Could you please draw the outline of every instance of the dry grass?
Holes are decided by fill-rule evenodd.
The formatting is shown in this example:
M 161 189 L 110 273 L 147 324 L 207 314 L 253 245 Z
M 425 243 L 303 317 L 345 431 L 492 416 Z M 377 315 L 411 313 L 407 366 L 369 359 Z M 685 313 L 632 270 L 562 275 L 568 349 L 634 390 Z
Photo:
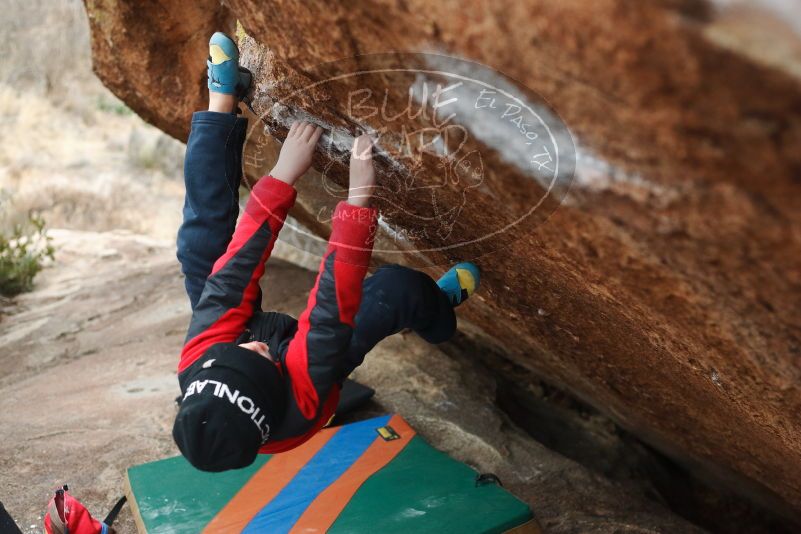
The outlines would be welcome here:
M 101 91 L 101 85 L 91 74 L 91 60 L 89 52 L 89 35 L 87 18 L 81 0 L 2 0 L 2 8 L 4 15 L 0 20 L 0 40 L 3 44 L 3 60 L 0 64 L 0 83 L 10 85 L 27 94 L 64 98 L 74 93 L 80 100 L 80 93 Z
M 5 126 L 0 133 L 0 186 L 9 200 L 5 203 L 2 224 L 6 227 L 25 220 L 30 212 L 42 214 L 49 226 L 100 231 L 116 229 L 124 229 L 172 240 L 179 221 L 183 189 L 181 174 L 184 146 L 134 116 L 88 108 L 82 114 L 57 105 L 44 98 L 25 98 L 7 86 L 0 85 L 0 116 Z
M 124 229 L 172 240 L 179 221 L 183 190 L 181 176 L 184 147 L 135 116 L 99 82 L 91 71 L 88 23 L 80 0 L 3 0 L 4 11 L 15 16 L 0 18 L 0 38 L 4 44 L 3 61 L 0 65 L 0 170 L 0 188 L 3 198 L 0 232 L 27 220 L 31 212 L 42 214 L 50 227 L 100 230 Z

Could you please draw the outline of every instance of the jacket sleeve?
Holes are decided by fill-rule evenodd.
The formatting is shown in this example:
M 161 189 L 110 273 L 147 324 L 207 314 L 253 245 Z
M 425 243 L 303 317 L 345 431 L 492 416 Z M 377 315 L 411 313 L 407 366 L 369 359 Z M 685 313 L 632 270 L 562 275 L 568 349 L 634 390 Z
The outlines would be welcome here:
M 310 294 L 306 308 L 298 319 L 298 330 L 288 347 L 285 359 L 285 365 L 291 379 L 294 398 L 304 417 L 309 421 L 318 417 L 321 408 L 341 374 L 342 357 L 350 341 L 362 294 L 362 283 L 368 268 L 377 224 L 377 213 L 376 209 L 356 207 L 341 201 L 335 211 L 332 223 L 333 229 L 326 252 L 321 263 L 315 285 Z
M 259 281 L 264 272 L 265 265 L 289 210 L 295 202 L 296 192 L 293 187 L 272 177 L 264 177 L 254 186 L 244 212 L 225 253 L 215 262 L 193 314 L 179 365 L 179 372 L 189 366 L 211 346 L 221 342 L 233 342 L 242 333 L 258 304 L 259 294 Z

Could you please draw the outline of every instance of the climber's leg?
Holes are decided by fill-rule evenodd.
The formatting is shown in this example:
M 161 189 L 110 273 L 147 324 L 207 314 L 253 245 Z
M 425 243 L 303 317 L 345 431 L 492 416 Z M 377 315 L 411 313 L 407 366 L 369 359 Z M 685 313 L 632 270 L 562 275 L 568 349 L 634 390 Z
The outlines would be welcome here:
M 420 271 L 397 265 L 388 265 L 382 267 L 364 281 L 362 302 L 355 319 L 355 325 L 350 345 L 346 353 L 345 376 L 362 363 L 365 355 L 381 340 L 406 328 L 412 329 L 425 340 L 431 343 L 441 343 L 450 339 L 456 329 L 456 317 L 449 299 L 432 278 Z
M 238 68 L 238 52 L 233 41 L 223 34 L 218 33 L 211 37 L 208 67 L 209 71 L 209 111 L 194 113 L 184 164 L 186 194 L 183 212 L 184 219 L 178 233 L 178 257 L 185 275 L 185 286 L 193 309 L 198 300 L 215 261 L 224 253 L 233 233 L 239 211 L 238 190 L 242 174 L 241 157 L 247 129 L 247 120 L 233 114 L 239 96 L 231 90 L 242 87 L 241 73 Z M 212 78 L 219 81 L 212 84 Z M 232 81 L 235 74 L 237 82 Z
M 233 113 L 238 102 L 237 98 L 233 95 L 211 92 L 209 94 L 209 111 L 221 113 Z
M 187 146 L 184 168 L 186 192 L 183 214 L 183 222 L 178 232 L 177 253 L 185 278 L 185 286 L 193 309 L 198 300 L 215 261 L 225 252 L 234 230 L 239 210 L 238 190 L 241 178 L 241 157 L 247 126 L 247 120 L 230 113 L 221 113 L 206 111 L 193 114 L 191 131 Z

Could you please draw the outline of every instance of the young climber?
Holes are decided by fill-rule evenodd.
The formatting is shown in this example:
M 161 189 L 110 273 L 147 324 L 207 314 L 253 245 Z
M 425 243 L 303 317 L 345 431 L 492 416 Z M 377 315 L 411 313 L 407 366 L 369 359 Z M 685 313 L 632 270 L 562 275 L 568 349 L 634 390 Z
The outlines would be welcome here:
M 258 453 L 280 453 L 302 444 L 330 420 L 337 404 L 341 384 L 380 340 L 409 327 L 432 344 L 449 340 L 457 326 L 453 309 L 471 295 L 479 283 L 478 269 L 471 263 L 460 263 L 436 282 L 424 273 L 397 265 L 383 266 L 365 280 L 376 227 L 376 210 L 369 206 L 375 181 L 370 138 L 364 134 L 355 140 L 352 152 L 348 201 L 338 203 L 332 220 L 332 233 L 306 308 L 297 320 L 285 314 L 261 311 L 259 282 L 272 249 L 297 193 L 292 185 L 308 170 L 322 129 L 307 122 L 295 122 L 289 130 L 273 170 L 254 186 L 240 221 L 236 225 L 242 153 L 247 121 L 235 114 L 238 102 L 248 89 L 250 73 L 239 67 L 236 43 L 220 32 L 211 36 L 208 66 L 209 110 L 194 113 L 185 161 L 186 200 L 183 211 L 184 221 L 178 233 L 178 254 L 193 312 L 177 373 L 183 395 L 172 433 L 181 452 L 197 468 L 213 472 L 250 465 Z

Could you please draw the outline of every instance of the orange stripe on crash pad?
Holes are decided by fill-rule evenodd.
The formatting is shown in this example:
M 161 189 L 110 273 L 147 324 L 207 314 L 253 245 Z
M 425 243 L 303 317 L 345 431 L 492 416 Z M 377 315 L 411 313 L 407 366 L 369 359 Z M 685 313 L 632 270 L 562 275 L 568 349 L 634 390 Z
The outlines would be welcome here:
M 389 463 L 408 443 L 416 433 L 400 416 L 394 415 L 388 423 L 401 438 L 390 441 L 385 441 L 376 433 L 376 439 L 358 460 L 338 479 L 324 490 L 309 506 L 290 531 L 290 534 L 297 534 L 324 533 L 331 527 L 353 496 L 367 479 Z
M 339 429 L 339 427 L 320 431 L 302 445 L 291 451 L 274 455 L 237 493 L 204 528 L 203 533 L 240 533 L 245 527 L 268 502 L 272 501 L 309 461 L 331 438 Z

